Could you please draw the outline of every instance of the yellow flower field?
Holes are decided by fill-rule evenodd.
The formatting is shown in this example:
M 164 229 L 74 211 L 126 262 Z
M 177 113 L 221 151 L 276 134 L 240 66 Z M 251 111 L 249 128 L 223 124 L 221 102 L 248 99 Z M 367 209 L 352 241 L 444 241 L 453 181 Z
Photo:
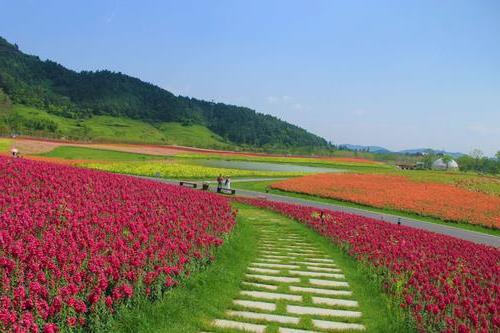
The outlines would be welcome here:
M 307 174 L 300 172 L 282 172 L 266 171 L 246 170 L 209 167 L 164 161 L 150 161 L 146 162 L 124 162 L 102 163 L 79 163 L 78 166 L 94 169 L 119 173 L 146 176 L 158 176 L 164 178 L 175 178 L 194 179 L 215 178 L 220 174 L 231 177 L 286 177 L 301 176 Z

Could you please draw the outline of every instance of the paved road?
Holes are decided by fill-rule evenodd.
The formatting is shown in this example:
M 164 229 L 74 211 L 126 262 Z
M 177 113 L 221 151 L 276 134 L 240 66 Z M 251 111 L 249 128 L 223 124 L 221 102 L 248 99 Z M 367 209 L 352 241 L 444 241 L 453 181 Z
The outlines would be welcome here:
M 287 203 L 299 204 L 312 207 L 355 214 L 361 216 L 373 218 L 395 224 L 399 221 L 403 225 L 426 230 L 471 241 L 476 243 L 488 245 L 496 247 L 500 247 L 500 237 L 462 229 L 451 226 L 420 221 L 415 219 L 407 218 L 384 213 L 378 213 L 362 209 L 347 207 L 339 205 L 319 202 L 298 198 L 274 194 L 238 189 L 236 191 L 237 195 L 252 197 L 267 198 L 265 199 Z M 179 180 L 169 180 L 154 178 L 147 178 L 159 181 L 174 184 L 178 184 Z

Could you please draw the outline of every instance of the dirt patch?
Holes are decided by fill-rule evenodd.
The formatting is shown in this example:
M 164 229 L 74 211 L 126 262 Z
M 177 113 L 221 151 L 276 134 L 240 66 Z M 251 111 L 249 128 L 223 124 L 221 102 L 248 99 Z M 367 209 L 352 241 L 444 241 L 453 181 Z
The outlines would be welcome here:
M 49 141 L 44 141 L 24 139 L 13 139 L 12 143 L 12 147 L 14 147 L 18 149 L 21 155 L 30 154 L 38 154 L 48 152 L 61 145 L 65 145 L 65 143 L 61 143 Z

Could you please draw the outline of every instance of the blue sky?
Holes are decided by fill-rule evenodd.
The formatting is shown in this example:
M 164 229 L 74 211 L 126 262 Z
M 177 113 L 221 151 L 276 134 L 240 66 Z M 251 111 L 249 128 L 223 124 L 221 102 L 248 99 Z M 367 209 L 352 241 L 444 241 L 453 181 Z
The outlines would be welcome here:
M 75 70 L 108 69 L 139 77 L 178 94 L 247 106 L 299 125 L 334 142 L 385 146 L 392 149 L 428 147 L 466 152 L 478 147 L 490 155 L 500 149 L 500 1 L 445 1 L 332 1 L 303 0 L 263 1 L 113 1 L 0 0 L 0 35 L 18 44 L 23 51 L 56 61 Z

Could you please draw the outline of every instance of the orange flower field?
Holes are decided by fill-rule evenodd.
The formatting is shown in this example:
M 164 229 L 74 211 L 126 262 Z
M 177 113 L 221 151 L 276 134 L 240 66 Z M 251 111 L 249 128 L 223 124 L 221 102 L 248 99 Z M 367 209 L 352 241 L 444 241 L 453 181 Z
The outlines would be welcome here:
M 402 176 L 371 174 L 319 174 L 290 179 L 272 184 L 271 188 L 287 191 L 307 194 L 353 202 L 380 208 L 386 208 L 415 213 L 420 215 L 436 217 L 444 220 L 484 225 L 493 228 L 500 228 L 500 197 L 479 192 L 475 192 L 447 184 L 414 181 Z

